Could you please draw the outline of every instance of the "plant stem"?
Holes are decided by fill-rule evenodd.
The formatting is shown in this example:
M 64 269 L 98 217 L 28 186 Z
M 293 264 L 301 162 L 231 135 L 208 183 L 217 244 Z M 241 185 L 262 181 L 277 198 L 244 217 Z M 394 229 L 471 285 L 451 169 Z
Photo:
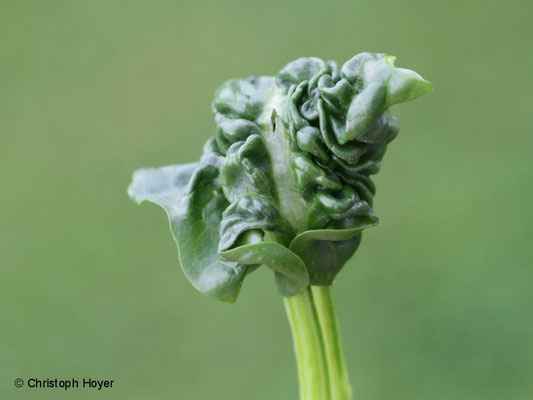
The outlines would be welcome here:
M 300 400 L 330 400 L 329 387 L 329 380 L 325 350 L 321 335 L 322 335 L 318 317 L 313 300 L 313 294 L 309 287 L 301 293 L 294 296 L 285 298 L 285 306 L 292 332 L 298 370 L 300 393 Z
M 331 286 L 310 286 L 303 292 L 293 297 L 285 298 L 285 305 L 292 332 L 298 368 L 300 391 L 300 400 L 352 400 L 352 391 L 348 376 L 339 334 L 338 321 Z
M 316 310 L 319 318 L 325 350 L 329 376 L 330 388 L 330 396 L 331 400 L 348 400 L 352 399 L 352 388 L 350 384 L 341 342 L 337 314 L 331 286 L 312 286 L 311 289 Z

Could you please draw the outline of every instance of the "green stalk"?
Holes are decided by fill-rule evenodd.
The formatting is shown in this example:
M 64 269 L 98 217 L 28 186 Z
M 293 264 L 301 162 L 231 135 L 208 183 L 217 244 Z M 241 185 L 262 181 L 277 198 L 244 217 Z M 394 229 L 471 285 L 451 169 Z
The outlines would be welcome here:
M 298 368 L 298 374 L 300 386 L 300 400 L 352 400 L 352 389 L 347 371 L 339 333 L 339 325 L 331 286 L 309 286 L 306 290 L 295 296 L 285 298 L 285 306 L 291 327 Z
M 350 384 L 341 342 L 337 314 L 331 286 L 311 286 L 314 303 L 319 320 L 321 328 L 325 351 L 329 377 L 330 389 L 330 400 L 348 400 L 352 399 L 352 388 Z
M 300 400 L 352 400 L 352 389 L 350 384 L 340 339 L 338 321 L 331 286 L 309 286 L 305 291 L 296 296 L 285 298 L 285 305 L 292 332 L 298 368 L 300 391 Z
M 318 315 L 315 308 L 313 300 L 313 293 L 309 287 L 301 293 L 294 296 L 285 298 L 285 306 L 292 332 L 298 370 L 300 393 L 300 400 L 330 400 L 329 379 L 325 350 Z

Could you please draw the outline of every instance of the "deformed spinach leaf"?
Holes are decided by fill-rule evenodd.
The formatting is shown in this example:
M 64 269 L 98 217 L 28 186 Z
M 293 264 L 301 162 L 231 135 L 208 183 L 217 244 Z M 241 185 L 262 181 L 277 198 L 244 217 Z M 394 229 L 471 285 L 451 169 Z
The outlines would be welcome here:
M 150 201 L 165 208 L 172 232 L 178 246 L 181 265 L 187 277 L 199 291 L 223 301 L 235 302 L 245 275 L 263 264 L 274 271 L 278 289 L 283 296 L 294 296 L 310 285 L 331 285 L 337 274 L 359 246 L 362 230 L 379 222 L 371 209 L 375 188 L 369 176 L 378 172 L 387 146 L 399 133 L 397 119 L 388 111 L 391 105 L 414 99 L 433 90 L 431 84 L 413 71 L 394 67 L 394 57 L 376 53 L 362 53 L 352 58 L 339 69 L 336 63 L 315 58 L 301 58 L 288 64 L 274 77 L 256 77 L 229 80 L 216 91 L 212 106 L 217 126 L 216 135 L 207 142 L 202 158 L 198 163 L 139 170 L 134 175 L 128 194 L 138 202 Z

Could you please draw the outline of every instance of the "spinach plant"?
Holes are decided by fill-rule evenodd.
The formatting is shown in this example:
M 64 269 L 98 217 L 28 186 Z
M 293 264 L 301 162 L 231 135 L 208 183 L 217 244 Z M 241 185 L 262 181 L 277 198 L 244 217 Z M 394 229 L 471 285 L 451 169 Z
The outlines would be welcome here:
M 415 72 L 394 66 L 394 57 L 383 54 L 360 53 L 339 67 L 334 61 L 325 62 L 318 58 L 301 58 L 289 63 L 274 77 L 263 76 L 228 80 L 216 91 L 212 106 L 217 127 L 215 136 L 206 142 L 201 159 L 194 163 L 136 170 L 128 194 L 139 203 L 152 202 L 164 208 L 168 216 L 184 273 L 197 290 L 224 302 L 235 302 L 245 277 L 260 266 L 266 266 L 273 271 L 278 292 L 283 296 L 292 332 L 299 374 L 301 400 L 344 400 L 353 397 L 341 346 L 338 325 L 331 287 L 337 274 L 359 246 L 362 231 L 379 222 L 372 209 L 375 187 L 370 176 L 378 172 L 387 146 L 399 133 L 397 119 L 388 111 L 392 105 L 414 99 L 432 90 L 432 85 Z

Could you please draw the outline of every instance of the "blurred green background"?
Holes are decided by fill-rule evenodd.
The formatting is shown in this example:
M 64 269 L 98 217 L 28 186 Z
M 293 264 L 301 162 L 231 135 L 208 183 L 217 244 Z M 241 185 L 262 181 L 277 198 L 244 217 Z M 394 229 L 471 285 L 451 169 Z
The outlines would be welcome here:
M 533 274 L 532 270 L 533 164 L 532 84 L 533 56 L 532 2 L 520 1 L 295 1 L 143 1 L 139 0 L 43 1 L 0 0 L 0 314 L 0 399 L 211 399 L 296 400 L 297 380 L 288 324 L 270 272 L 263 270 L 248 277 L 236 305 L 221 304 L 194 291 L 181 272 L 164 213 L 156 207 L 137 207 L 125 194 L 134 168 L 196 161 L 204 141 L 215 132 L 209 104 L 214 91 L 226 78 L 275 73 L 288 61 L 304 55 L 344 61 L 360 51 L 381 51 L 398 56 L 397 65 L 414 69 L 433 82 L 437 92 L 414 103 L 395 107 L 403 130 L 389 150 L 382 172 L 375 178 L 378 188 L 375 209 L 382 222 L 365 234 L 361 248 L 340 275 L 335 285 L 344 343 L 357 400 L 533 399 Z M 115 386 L 105 392 L 15 389 L 14 378 L 114 378 Z

